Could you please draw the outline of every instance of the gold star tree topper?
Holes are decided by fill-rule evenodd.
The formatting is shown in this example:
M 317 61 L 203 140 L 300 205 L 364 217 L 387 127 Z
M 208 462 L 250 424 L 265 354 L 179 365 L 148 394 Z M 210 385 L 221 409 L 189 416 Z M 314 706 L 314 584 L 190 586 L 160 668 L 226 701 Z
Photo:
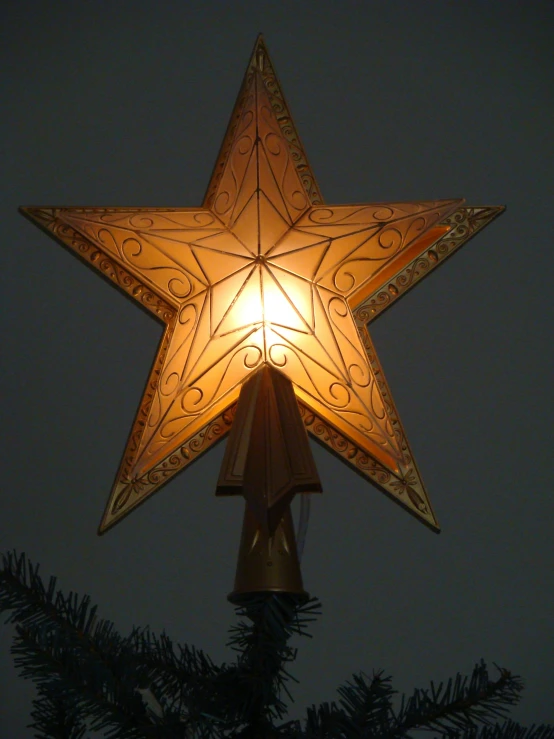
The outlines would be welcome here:
M 229 432 L 242 384 L 265 363 L 282 372 L 292 383 L 307 431 L 355 470 L 437 532 L 438 525 L 369 336 L 367 324 L 502 211 L 503 207 L 466 207 L 462 199 L 396 203 L 325 205 L 307 160 L 261 35 L 256 44 L 201 208 L 123 208 L 27 207 L 22 212 L 162 321 L 165 329 L 98 533 L 103 533 Z

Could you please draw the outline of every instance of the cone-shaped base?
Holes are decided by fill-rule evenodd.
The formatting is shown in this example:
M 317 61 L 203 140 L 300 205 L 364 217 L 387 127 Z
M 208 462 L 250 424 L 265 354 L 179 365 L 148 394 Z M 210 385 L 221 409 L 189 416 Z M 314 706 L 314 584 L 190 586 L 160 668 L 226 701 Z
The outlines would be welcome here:
M 288 506 L 272 537 L 264 527 L 260 525 L 250 507 L 246 504 L 235 580 L 234 591 L 228 595 L 228 600 L 238 605 L 249 594 L 273 593 L 288 593 L 308 598 L 308 594 L 304 591 L 293 526 L 291 510 Z

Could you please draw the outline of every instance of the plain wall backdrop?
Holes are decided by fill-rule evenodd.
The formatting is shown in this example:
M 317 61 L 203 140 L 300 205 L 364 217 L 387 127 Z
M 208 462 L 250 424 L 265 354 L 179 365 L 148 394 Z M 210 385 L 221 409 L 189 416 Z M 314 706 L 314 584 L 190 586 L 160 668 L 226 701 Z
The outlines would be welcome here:
M 262 30 L 304 145 L 327 203 L 421 200 L 465 196 L 469 205 L 506 204 L 507 211 L 373 324 L 371 331 L 389 384 L 443 531 L 434 535 L 320 447 L 313 448 L 325 491 L 314 499 L 303 564 L 304 586 L 324 604 L 311 640 L 300 640 L 291 717 L 303 716 L 306 705 L 336 698 L 335 688 L 357 671 L 384 668 L 402 692 L 470 670 L 481 657 L 525 676 L 525 698 L 512 715 L 523 723 L 554 722 L 552 391 L 551 347 L 553 250 L 552 237 L 554 83 L 554 4 L 550 2 L 137 2 L 51 3 L 24 0 L 4 3 L 0 18 L 1 102 L 2 391 L 3 422 L 0 549 L 24 551 L 67 591 L 86 592 L 123 634 L 140 624 L 205 649 L 218 662 L 233 656 L 224 646 L 234 613 L 225 596 L 232 589 L 242 517 L 243 501 L 213 496 L 223 447 L 219 445 L 101 539 L 95 534 L 161 332 L 161 326 L 17 213 L 18 205 L 195 206 L 201 202 L 255 38 Z M 0 737 L 28 739 L 33 686 L 17 677 L 9 652 L 12 628 L 0 629 Z

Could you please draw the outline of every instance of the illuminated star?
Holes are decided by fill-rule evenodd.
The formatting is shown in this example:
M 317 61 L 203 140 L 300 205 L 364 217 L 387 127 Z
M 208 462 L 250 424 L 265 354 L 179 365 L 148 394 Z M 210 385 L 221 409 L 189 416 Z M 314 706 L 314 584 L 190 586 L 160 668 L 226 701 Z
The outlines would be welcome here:
M 400 203 L 324 205 L 294 127 L 261 37 L 257 41 L 202 208 L 26 208 L 22 211 L 165 322 L 165 331 L 100 528 L 102 534 L 228 431 L 241 386 L 264 362 L 272 365 L 291 379 L 307 429 L 311 434 L 433 529 L 438 527 L 368 335 L 366 323 L 503 209 L 499 208 L 466 208 L 461 199 Z

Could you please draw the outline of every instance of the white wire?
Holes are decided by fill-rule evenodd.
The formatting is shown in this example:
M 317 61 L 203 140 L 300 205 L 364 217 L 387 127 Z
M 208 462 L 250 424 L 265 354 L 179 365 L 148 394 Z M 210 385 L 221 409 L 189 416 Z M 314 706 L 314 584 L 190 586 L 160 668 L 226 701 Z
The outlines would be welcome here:
M 297 542 L 297 550 L 299 562 L 301 562 L 306 538 L 310 514 L 311 494 L 309 493 L 300 493 L 300 512 L 296 536 Z

